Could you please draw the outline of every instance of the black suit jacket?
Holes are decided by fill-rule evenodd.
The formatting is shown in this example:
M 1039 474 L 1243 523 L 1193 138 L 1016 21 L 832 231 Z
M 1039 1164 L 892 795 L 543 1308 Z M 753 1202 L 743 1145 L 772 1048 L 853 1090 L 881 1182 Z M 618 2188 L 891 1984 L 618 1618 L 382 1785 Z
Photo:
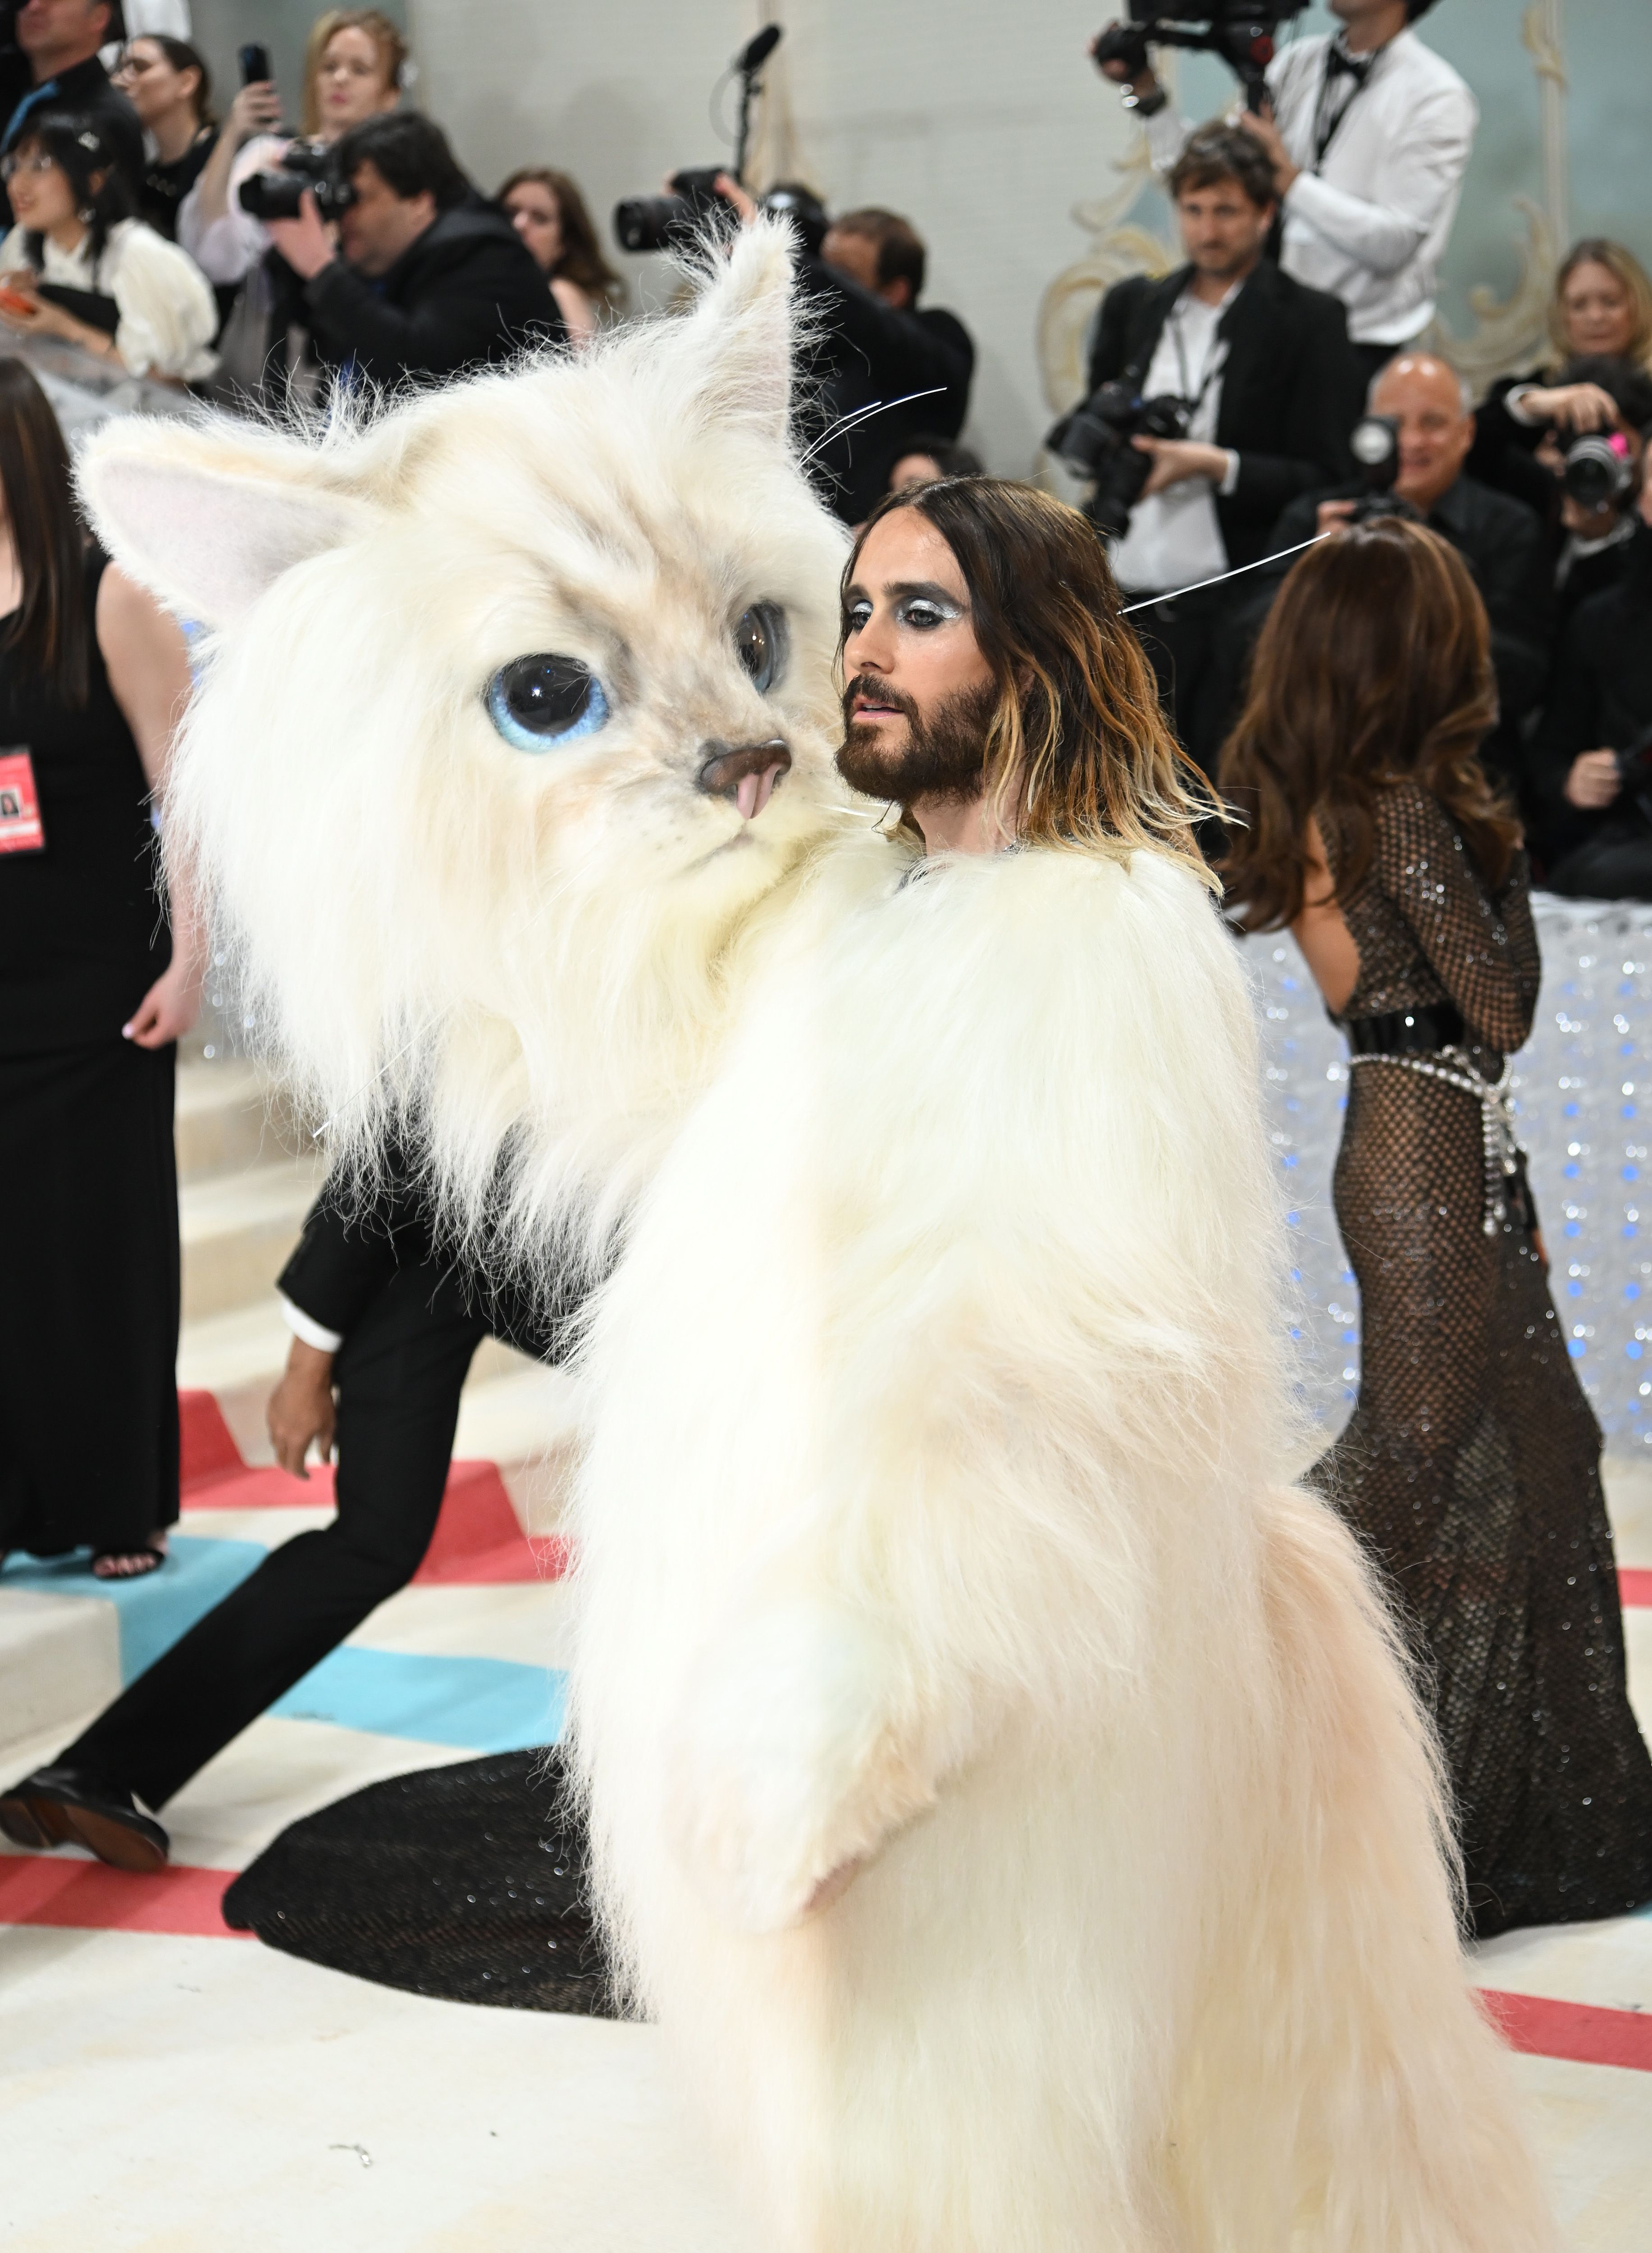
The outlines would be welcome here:
M 810 468 L 827 504 L 848 524 L 861 521 L 885 489 L 889 469 L 916 436 L 958 436 L 967 412 L 974 359 L 974 346 L 961 321 L 943 309 L 895 308 L 812 255 L 798 260 L 798 289 L 818 322 L 816 342 L 805 350 L 804 397 L 811 401 L 802 438 L 819 446 Z M 875 402 L 902 400 L 917 392 L 934 394 L 874 414 L 858 427 L 822 439 L 822 432 Z
M 427 1265 L 433 1294 L 443 1277 L 457 1275 L 465 1302 L 484 1327 L 522 1352 L 553 1364 L 567 1359 L 576 1340 L 575 1317 L 592 1284 L 584 1276 L 561 1275 L 548 1287 L 502 1246 L 461 1252 L 444 1239 L 428 1198 L 403 1151 L 393 1145 L 385 1154 L 380 1181 L 366 1196 L 348 1180 L 331 1175 L 304 1222 L 300 1241 L 278 1277 L 277 1288 L 313 1321 L 346 1338 L 400 1268 Z
M 1628 750 L 1652 723 L 1652 531 L 1642 526 L 1628 546 L 1619 583 L 1580 603 L 1565 631 L 1545 708 L 1527 755 L 1527 800 L 1538 851 L 1551 867 L 1567 853 L 1603 835 L 1618 841 L 1636 834 L 1652 845 L 1652 829 L 1632 792 L 1625 790 L 1607 808 L 1593 811 L 1573 807 L 1563 794 L 1572 764 L 1581 752 L 1604 749 Z
M 1222 376 L 1215 443 L 1239 454 L 1237 488 L 1216 502 L 1224 548 L 1230 565 L 1251 562 L 1267 552 L 1268 536 L 1279 513 L 1298 495 L 1350 474 L 1348 436 L 1362 410 L 1363 381 L 1348 339 L 1345 309 L 1338 299 L 1298 282 L 1265 260 L 1254 270 L 1223 317 L 1218 331 L 1230 347 Z M 1089 387 L 1113 379 L 1142 385 L 1164 326 L 1194 269 L 1189 264 L 1159 281 L 1135 275 L 1112 286 L 1103 300 L 1090 356 Z
M 526 344 L 562 341 L 567 333 L 548 282 L 503 213 L 477 199 L 442 213 L 383 276 L 368 280 L 338 258 L 309 282 L 303 293 L 318 356 L 336 367 L 351 361 L 367 379 L 390 387 L 408 377 L 450 377 L 464 370 L 506 360 Z

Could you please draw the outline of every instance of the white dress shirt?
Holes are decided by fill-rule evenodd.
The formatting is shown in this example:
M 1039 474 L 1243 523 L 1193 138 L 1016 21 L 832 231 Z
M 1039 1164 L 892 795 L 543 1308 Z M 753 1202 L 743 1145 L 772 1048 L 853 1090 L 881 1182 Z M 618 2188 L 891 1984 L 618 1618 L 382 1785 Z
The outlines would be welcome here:
M 1125 535 L 1112 544 L 1112 563 L 1119 585 L 1134 592 L 1168 592 L 1226 571 L 1227 559 L 1215 504 L 1216 492 L 1232 492 L 1237 484 L 1240 457 L 1230 450 L 1227 472 L 1219 487 L 1204 477 L 1185 479 L 1136 504 Z M 1141 388 L 1144 399 L 1168 393 L 1197 401 L 1187 436 L 1203 443 L 1214 443 L 1228 346 L 1216 330 L 1242 284 L 1236 284 L 1215 304 L 1195 297 L 1189 283 L 1164 324 Z
M 1348 309 L 1349 337 L 1357 344 L 1400 345 L 1418 334 L 1434 315 L 1437 268 L 1453 223 L 1478 120 L 1475 99 L 1457 72 L 1407 29 L 1374 55 L 1365 83 L 1349 100 L 1321 160 L 1315 154 L 1328 39 L 1321 35 L 1284 45 L 1267 73 L 1275 116 L 1285 146 L 1301 170 L 1284 199 L 1281 268 L 1295 279 L 1339 296 Z M 1154 167 L 1168 172 L 1191 128 L 1166 108 L 1146 122 Z M 1328 95 L 1330 115 L 1352 81 L 1342 77 Z

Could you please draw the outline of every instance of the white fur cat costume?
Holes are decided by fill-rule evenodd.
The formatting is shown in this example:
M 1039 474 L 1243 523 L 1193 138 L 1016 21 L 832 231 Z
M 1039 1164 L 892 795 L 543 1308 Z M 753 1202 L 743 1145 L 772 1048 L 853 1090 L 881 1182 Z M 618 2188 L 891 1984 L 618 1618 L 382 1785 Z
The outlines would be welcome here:
M 631 1217 L 586 1354 L 593 1426 L 578 1496 L 582 1622 L 571 1692 L 606 1917 L 638 1995 L 677 2050 L 777 2248 L 826 2253 L 1534 2253 L 1555 2239 L 1456 1946 L 1430 1744 L 1355 1545 L 1328 1508 L 1293 1487 L 1274 1285 L 1279 1253 L 1247 994 L 1206 891 L 1185 865 L 1037 851 L 909 869 L 831 773 L 839 534 L 809 497 L 786 447 L 787 257 L 766 225 L 743 237 L 687 319 L 623 335 L 586 359 L 479 380 L 326 444 L 128 424 L 94 443 L 84 488 L 116 558 L 221 638 L 180 757 L 173 820 L 193 838 L 292 1071 L 345 1133 L 370 1137 L 398 1087 L 425 1099 L 443 1179 L 475 1202 L 505 1125 L 524 1126 L 523 1213 Z M 601 681 L 607 723 L 534 757 L 499 739 L 484 692 L 510 659 L 570 652 Z M 784 736 L 793 771 L 756 820 L 695 785 L 708 747 Z M 740 667 L 730 626 L 759 600 L 784 610 L 790 659 L 766 687 Z

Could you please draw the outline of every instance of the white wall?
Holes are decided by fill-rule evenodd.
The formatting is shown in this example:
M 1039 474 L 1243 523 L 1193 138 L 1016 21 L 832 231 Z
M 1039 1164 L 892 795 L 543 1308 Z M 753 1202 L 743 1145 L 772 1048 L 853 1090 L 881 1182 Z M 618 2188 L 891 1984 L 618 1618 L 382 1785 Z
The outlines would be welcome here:
M 970 434 L 997 472 L 1027 474 L 1049 419 L 1035 361 L 1035 322 L 1043 287 L 1086 246 L 1070 215 L 1073 204 L 1106 192 L 1133 129 L 1083 52 L 1109 8 L 1092 0 L 955 0 L 945 7 L 875 0 L 791 0 L 781 10 L 761 10 L 751 0 L 701 0 L 691 7 L 650 1 L 411 0 L 408 14 L 423 105 L 448 128 L 461 159 L 489 191 L 518 163 L 554 162 L 579 178 L 603 230 L 619 196 L 652 190 L 677 164 L 714 162 L 725 150 L 707 115 L 714 80 L 766 12 L 790 19 L 770 75 L 770 98 L 796 126 L 791 171 L 813 182 L 833 209 L 876 201 L 910 215 L 931 248 L 928 301 L 952 308 L 970 326 L 979 352 Z M 619 261 L 639 281 L 656 262 Z

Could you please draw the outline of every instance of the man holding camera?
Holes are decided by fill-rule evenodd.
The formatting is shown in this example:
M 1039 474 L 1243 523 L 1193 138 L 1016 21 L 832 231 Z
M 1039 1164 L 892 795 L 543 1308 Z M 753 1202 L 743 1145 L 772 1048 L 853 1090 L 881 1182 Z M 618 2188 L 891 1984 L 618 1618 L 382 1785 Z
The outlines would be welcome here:
M 1239 121 L 1272 162 L 1282 212 L 1281 267 L 1296 279 L 1340 296 L 1348 310 L 1349 333 L 1369 375 L 1425 328 L 1433 317 L 1437 269 L 1451 229 L 1478 119 L 1477 105 L 1461 77 L 1409 29 L 1434 0 L 1328 0 L 1342 27 L 1334 38 L 1311 37 L 1286 45 L 1267 70 L 1269 108 Z M 1168 170 L 1189 129 L 1169 112 L 1166 95 L 1140 45 L 1143 63 L 1097 54 L 1104 74 L 1127 84 L 1126 100 L 1145 122 L 1155 167 Z M 1221 14 L 1219 8 L 1132 7 L 1133 18 Z M 1277 4 L 1244 10 L 1247 17 L 1274 19 L 1299 10 Z
M 1220 125 L 1195 134 L 1179 157 L 1168 182 L 1188 262 L 1160 282 L 1135 275 L 1115 285 L 1104 298 L 1088 370 L 1091 390 L 1119 380 L 1135 395 L 1180 401 L 1182 436 L 1134 436 L 1128 443 L 1152 464 L 1112 559 L 1127 600 L 1159 598 L 1137 621 L 1184 748 L 1211 775 L 1237 675 L 1226 651 L 1237 595 L 1226 586 L 1176 593 L 1265 555 L 1273 522 L 1291 499 L 1346 472 L 1346 436 L 1357 415 L 1359 386 L 1342 307 L 1335 298 L 1290 278 L 1262 256 L 1275 213 L 1271 164 L 1252 137 Z
M 439 127 L 419 113 L 401 110 L 372 117 L 347 131 L 337 143 L 328 199 L 337 215 L 337 235 L 322 215 L 315 192 L 304 190 L 297 218 L 267 220 L 272 242 L 304 283 L 304 303 L 318 355 L 341 381 L 359 379 L 388 387 L 410 379 L 443 379 L 508 359 L 525 345 L 562 339 L 566 332 L 547 280 L 506 219 L 477 195 L 457 164 Z

